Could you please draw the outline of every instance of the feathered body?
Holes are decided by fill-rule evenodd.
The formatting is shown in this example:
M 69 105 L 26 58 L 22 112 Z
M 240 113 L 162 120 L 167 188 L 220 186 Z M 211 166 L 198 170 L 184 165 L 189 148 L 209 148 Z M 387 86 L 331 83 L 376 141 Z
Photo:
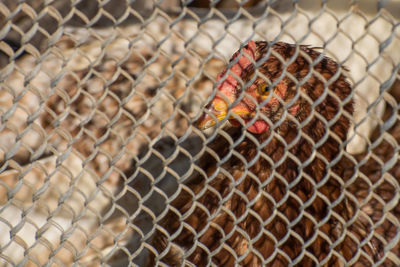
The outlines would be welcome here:
M 168 213 L 160 221 L 152 244 L 156 247 L 158 254 L 157 259 L 171 266 L 179 266 L 190 262 L 196 266 L 206 266 L 211 263 L 217 266 L 286 266 L 290 263 L 302 266 L 340 266 L 346 262 L 359 262 L 361 267 L 367 260 L 363 254 L 374 255 L 374 248 L 368 241 L 357 247 L 371 227 L 366 221 L 358 218 L 355 200 L 346 194 L 347 182 L 355 176 L 355 163 L 343 153 L 353 107 L 351 87 L 346 80 L 343 69 L 336 63 L 315 50 L 306 46 L 297 46 L 284 43 L 251 42 L 231 58 L 231 69 L 223 71 L 219 77 L 218 92 L 199 121 L 198 126 L 211 125 L 227 116 L 235 127 L 228 127 L 208 143 L 206 151 L 197 163 L 198 167 L 190 182 L 180 186 L 180 191 L 170 204 Z

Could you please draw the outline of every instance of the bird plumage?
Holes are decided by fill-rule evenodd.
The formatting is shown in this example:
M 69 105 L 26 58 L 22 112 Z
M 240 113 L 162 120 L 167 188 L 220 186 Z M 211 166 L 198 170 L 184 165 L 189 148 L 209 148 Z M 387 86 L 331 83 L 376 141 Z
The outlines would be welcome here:
M 228 127 L 207 144 L 206 151 L 198 161 L 196 170 L 189 182 L 181 185 L 179 194 L 169 203 L 169 211 L 158 222 L 152 244 L 157 250 L 157 259 L 171 266 L 178 266 L 189 262 L 197 266 L 205 266 L 212 263 L 218 266 L 286 266 L 290 263 L 302 266 L 340 266 L 347 262 L 365 265 L 372 259 L 379 257 L 374 244 L 365 238 L 371 227 L 371 222 L 359 216 L 358 202 L 345 193 L 356 174 L 356 162 L 343 151 L 353 109 L 351 86 L 346 82 L 345 70 L 332 60 L 312 48 L 284 43 L 251 42 L 232 57 L 229 70 L 224 70 L 218 77 L 217 93 L 197 123 L 201 128 L 212 126 L 218 121 L 228 118 L 232 125 L 241 127 Z M 150 258 L 149 265 L 154 264 L 154 257 Z

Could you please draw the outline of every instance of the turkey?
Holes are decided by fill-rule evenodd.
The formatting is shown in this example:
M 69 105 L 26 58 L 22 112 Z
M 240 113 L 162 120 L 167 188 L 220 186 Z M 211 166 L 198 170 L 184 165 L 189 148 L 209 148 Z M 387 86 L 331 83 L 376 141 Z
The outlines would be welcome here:
M 371 219 L 368 212 L 361 210 L 359 203 L 383 210 L 382 203 L 368 204 L 368 183 L 358 177 L 357 161 L 345 151 L 347 134 L 353 112 L 352 88 L 346 79 L 347 70 L 311 47 L 284 43 L 251 42 L 232 56 L 229 66 L 218 76 L 216 93 L 196 123 L 198 128 L 205 129 L 216 125 L 220 126 L 207 140 L 204 154 L 198 159 L 193 176 L 182 185 L 168 204 L 168 210 L 157 221 L 151 244 L 154 249 L 146 264 L 153 266 L 157 261 L 172 266 L 235 266 L 287 266 L 291 264 L 302 266 L 342 266 L 346 264 L 357 266 L 369 266 L 382 260 L 383 245 L 371 233 L 373 225 L 379 218 Z M 389 185 L 380 192 L 392 196 L 394 192 Z M 228 120 L 230 125 L 222 125 Z M 382 237 L 385 230 L 380 229 Z

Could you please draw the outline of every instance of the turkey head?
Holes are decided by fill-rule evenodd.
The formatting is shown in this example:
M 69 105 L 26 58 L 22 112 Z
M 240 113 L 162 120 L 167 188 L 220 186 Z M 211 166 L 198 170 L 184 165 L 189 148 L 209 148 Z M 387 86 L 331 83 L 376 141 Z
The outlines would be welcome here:
M 337 119 L 344 113 L 342 128 L 333 129 L 343 141 L 343 133 L 347 132 L 348 128 L 346 116 L 351 117 L 353 110 L 351 94 L 351 88 L 343 74 L 346 70 L 339 67 L 337 63 L 318 52 L 306 46 L 297 46 L 280 42 L 270 45 L 266 42 L 251 42 L 242 49 L 234 54 L 230 62 L 231 67 L 218 75 L 217 81 L 218 85 L 215 97 L 206 107 L 205 111 L 197 122 L 197 126 L 202 130 L 215 125 L 218 121 L 229 120 L 233 126 L 243 125 L 250 133 L 260 134 L 275 129 L 279 132 L 280 128 L 288 124 L 297 124 L 301 129 L 307 126 L 298 124 L 313 116 L 314 110 L 327 120 Z M 326 126 L 321 129 L 313 128 L 313 130 L 323 130 L 320 134 L 324 135 Z

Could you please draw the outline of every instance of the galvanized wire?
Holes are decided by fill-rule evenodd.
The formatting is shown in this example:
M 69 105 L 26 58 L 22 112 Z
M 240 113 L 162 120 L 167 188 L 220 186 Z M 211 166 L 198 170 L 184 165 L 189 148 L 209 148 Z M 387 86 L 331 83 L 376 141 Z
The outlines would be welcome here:
M 248 170 L 255 162 L 248 162 L 233 148 L 245 138 L 258 142 L 251 133 L 244 131 L 241 138 L 233 139 L 222 127 L 203 132 L 193 125 L 203 107 L 217 92 L 217 76 L 229 62 L 230 55 L 251 40 L 283 41 L 315 47 L 348 69 L 356 103 L 356 115 L 344 114 L 352 119 L 354 127 L 341 153 L 354 162 L 355 174 L 345 182 L 331 170 L 337 161 L 326 162 L 329 174 L 343 186 L 341 198 L 355 203 L 356 215 L 371 226 L 361 241 L 347 229 L 356 218 L 345 219 L 332 210 L 330 215 L 336 222 L 341 236 L 332 242 L 321 229 L 317 231 L 334 248 L 349 234 L 358 247 L 357 254 L 349 262 L 333 248 L 330 256 L 340 257 L 345 265 L 356 264 L 361 257 L 367 258 L 372 266 L 400 266 L 399 230 L 400 226 L 399 193 L 400 166 L 399 157 L 400 88 L 399 81 L 400 56 L 399 5 L 394 1 L 342 1 L 338 4 L 323 1 L 317 4 L 306 1 L 206 1 L 200 7 L 186 1 L 52 1 L 0 1 L 0 162 L 0 265 L 5 266 L 61 266 L 75 264 L 85 266 L 109 265 L 113 266 L 144 265 L 153 257 L 157 266 L 165 266 L 163 259 L 169 249 L 175 249 L 189 267 L 191 250 L 183 250 L 173 241 L 179 233 L 169 233 L 159 222 L 172 211 L 181 223 L 180 229 L 189 229 L 195 236 L 194 245 L 208 252 L 209 260 L 223 249 L 235 255 L 237 266 L 250 252 L 264 258 L 253 246 L 261 235 L 276 238 L 265 229 L 253 240 L 235 224 L 234 229 L 251 241 L 245 254 L 239 255 L 228 245 L 230 236 L 223 234 L 219 248 L 212 251 L 199 241 L 200 236 L 211 226 L 218 213 L 210 214 L 202 231 L 198 232 L 184 221 L 195 210 L 196 204 L 183 214 L 171 204 L 183 191 L 198 200 L 208 190 L 217 192 L 209 184 L 195 194 L 188 185 L 194 174 L 201 175 L 211 182 L 218 173 L 209 174 L 198 165 L 198 160 L 207 153 L 217 161 L 218 171 L 237 183 L 231 171 L 222 167 L 233 156 L 243 161 L 245 177 L 257 181 L 257 175 Z M 276 253 L 291 260 L 280 247 L 291 234 L 303 245 L 302 256 L 315 257 L 306 249 L 313 240 L 304 240 L 290 229 L 282 240 L 277 240 Z M 217 135 L 225 137 L 231 149 L 229 154 L 222 158 L 205 144 L 213 142 Z M 155 248 L 153 238 L 158 231 L 168 236 L 167 250 L 160 252 Z M 237 224 L 250 214 L 265 226 L 269 223 L 249 208 L 246 213 L 234 219 Z M 259 195 L 279 207 L 288 197 L 297 198 L 290 189 L 280 203 L 264 192 Z M 375 259 L 364 250 L 371 242 L 378 242 L 380 251 Z M 288 151 L 275 167 L 289 159 L 296 161 L 296 156 Z M 330 200 L 318 191 L 303 207 L 319 198 Z M 247 198 L 240 190 L 234 189 L 225 198 L 235 195 Z M 292 226 L 296 224 L 277 211 L 277 216 Z M 257 154 L 268 160 L 261 148 L 267 144 L 259 144 Z M 356 183 L 363 189 L 358 193 L 348 189 Z M 312 157 L 326 160 L 316 148 Z M 331 137 L 338 140 L 334 133 L 328 131 L 322 142 Z M 334 123 L 311 111 L 329 126 Z M 313 142 L 307 135 L 300 131 L 297 136 Z M 318 228 L 321 222 L 305 214 Z M 222 205 L 216 208 L 236 217 Z M 283 184 L 287 181 L 277 173 L 277 177 Z M 306 177 L 316 187 L 320 186 L 310 177 Z M 321 264 L 327 264 L 327 260 L 313 259 Z M 302 258 L 296 258 L 290 265 L 296 265 Z M 265 258 L 262 263 L 267 265 L 271 258 Z M 247 207 L 251 207 L 255 202 L 248 200 Z M 326 89 L 326 95 L 337 97 Z M 301 169 L 310 162 L 302 162 Z M 372 165 L 380 167 L 370 171 Z M 207 210 L 199 204 L 196 208 Z

